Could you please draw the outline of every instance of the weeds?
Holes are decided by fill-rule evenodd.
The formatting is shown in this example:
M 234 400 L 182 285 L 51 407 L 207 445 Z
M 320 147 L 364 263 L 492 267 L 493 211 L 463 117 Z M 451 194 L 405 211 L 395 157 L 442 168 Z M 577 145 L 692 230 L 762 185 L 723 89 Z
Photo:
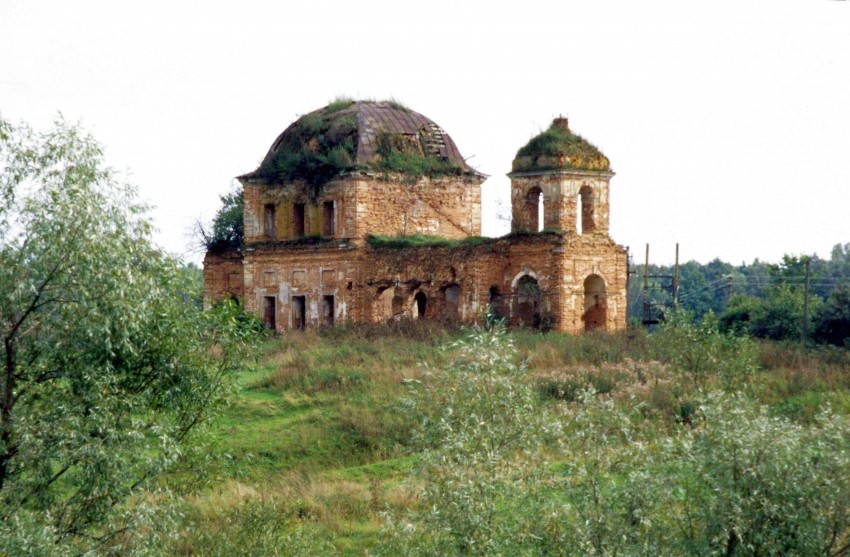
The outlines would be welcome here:
M 224 555 L 224 548 L 236 543 L 257 554 L 539 554 L 683 554 L 686 511 L 691 517 L 692 546 L 714 552 L 711 536 L 729 543 L 728 530 L 709 531 L 709 507 L 719 518 L 736 505 L 736 490 L 724 482 L 728 447 L 761 448 L 752 454 L 753 486 L 767 486 L 770 467 L 790 466 L 795 475 L 807 468 L 836 492 L 816 492 L 843 538 L 848 541 L 841 502 L 850 472 L 842 462 L 850 442 L 844 425 L 850 412 L 850 383 L 845 352 L 725 337 L 707 321 L 698 325 L 683 321 L 648 336 L 644 331 L 574 336 L 523 331 L 470 333 L 421 321 L 400 322 L 291 333 L 266 343 L 258 355 L 258 368 L 241 376 L 239 396 L 220 418 L 217 443 L 229 452 L 231 464 L 219 471 L 220 484 L 191 499 L 185 513 L 194 526 L 185 528 L 172 553 Z M 770 518 L 776 528 L 789 528 L 791 518 L 814 532 L 823 524 L 788 511 Z M 813 500 L 779 481 L 770 493 L 809 509 Z M 816 459 L 817 446 L 837 457 Z M 787 464 L 791 454 L 802 456 L 801 466 Z M 706 394 L 741 389 L 746 395 Z M 698 456 L 688 452 L 701 442 Z M 256 530 L 265 520 L 268 532 Z

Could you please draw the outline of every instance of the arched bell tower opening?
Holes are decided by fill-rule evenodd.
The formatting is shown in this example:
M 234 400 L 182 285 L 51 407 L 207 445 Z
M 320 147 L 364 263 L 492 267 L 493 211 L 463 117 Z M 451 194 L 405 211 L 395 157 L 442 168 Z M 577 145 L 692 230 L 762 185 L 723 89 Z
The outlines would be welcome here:
M 583 185 L 579 190 L 578 199 L 578 210 L 577 231 L 582 234 L 592 233 L 596 231 L 596 221 L 595 217 L 596 209 L 595 205 L 596 201 L 593 189 L 587 185 Z
M 516 232 L 540 232 L 544 227 L 545 218 L 544 203 L 544 195 L 542 190 L 538 185 L 533 185 L 522 194 L 520 199 L 514 199 L 513 204 L 513 209 L 512 230 Z
M 582 317 L 585 331 L 602 330 L 607 330 L 607 303 L 606 288 L 604 280 L 598 275 L 592 274 L 587 277 L 584 281 L 583 287 L 584 295 L 584 309 Z

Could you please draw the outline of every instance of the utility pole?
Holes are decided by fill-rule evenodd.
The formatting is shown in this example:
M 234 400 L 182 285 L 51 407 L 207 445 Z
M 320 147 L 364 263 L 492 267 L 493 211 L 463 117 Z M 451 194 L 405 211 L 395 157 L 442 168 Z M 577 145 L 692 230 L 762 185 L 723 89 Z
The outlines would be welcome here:
M 650 303 L 648 291 L 648 284 L 649 246 L 647 242 L 646 246 L 646 250 L 644 272 L 643 301 L 643 321 L 645 325 L 650 322 Z
M 805 290 L 804 301 L 802 329 L 801 327 L 802 336 L 800 340 L 805 341 L 808 336 L 808 311 L 809 301 L 810 279 L 810 266 L 811 258 L 807 256 L 806 261 Z
M 675 267 L 673 280 L 672 287 L 673 300 L 674 306 L 678 306 L 679 279 L 679 244 L 677 241 L 676 245 L 675 260 Z

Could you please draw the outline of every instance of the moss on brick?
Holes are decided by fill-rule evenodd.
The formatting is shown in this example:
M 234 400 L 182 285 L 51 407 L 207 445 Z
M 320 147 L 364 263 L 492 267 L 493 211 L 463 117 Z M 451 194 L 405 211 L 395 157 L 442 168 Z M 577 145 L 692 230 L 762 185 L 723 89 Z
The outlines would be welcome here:
M 401 236 L 367 235 L 366 240 L 369 245 L 376 248 L 399 248 L 422 247 L 448 247 L 452 248 L 464 246 L 472 246 L 485 244 L 494 241 L 492 238 L 488 238 L 477 236 L 473 236 L 458 240 L 445 238 L 437 236 L 418 234 Z
M 521 171 L 571 169 L 605 171 L 611 170 L 608 158 L 603 155 L 599 149 L 581 136 L 570 131 L 565 119 L 558 118 L 554 121 L 548 129 L 532 138 L 529 142 L 518 150 L 512 169 L 516 172 Z

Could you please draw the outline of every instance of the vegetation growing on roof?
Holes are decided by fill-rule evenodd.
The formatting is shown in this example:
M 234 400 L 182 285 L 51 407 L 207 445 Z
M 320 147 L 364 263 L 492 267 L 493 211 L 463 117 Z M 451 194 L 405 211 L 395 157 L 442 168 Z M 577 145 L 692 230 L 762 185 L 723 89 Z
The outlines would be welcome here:
M 241 250 L 244 244 L 243 201 L 243 191 L 240 189 L 220 196 L 221 206 L 215 216 L 211 226 L 207 225 L 200 220 L 196 221 L 194 233 L 201 246 L 208 250 Z
M 379 101 L 387 104 L 393 108 L 405 112 L 412 112 L 412 110 L 403 103 L 394 97 L 389 97 L 391 98 Z
M 419 234 L 400 236 L 368 235 L 365 239 L 370 246 L 378 248 L 397 248 L 420 247 L 448 247 L 453 248 L 463 246 L 474 246 L 484 244 L 492 241 L 492 239 L 483 237 L 475 236 L 468 237 L 461 240 L 448 239 L 443 237 Z
M 349 107 L 355 103 L 354 99 L 349 97 L 339 96 L 334 99 L 325 109 L 324 111 L 326 115 L 329 115 Z
M 323 109 L 306 115 L 297 120 L 281 137 L 281 143 L 277 145 L 274 153 L 266 157 L 258 170 L 258 174 L 268 182 L 281 183 L 301 180 L 313 187 L 316 193 L 325 184 L 344 173 L 355 168 L 357 123 L 353 115 L 340 113 L 348 107 L 342 105 L 348 101 L 349 106 L 354 102 L 340 99 Z
M 592 170 L 610 170 L 609 160 L 603 155 L 599 149 L 581 136 L 570 131 L 565 119 L 556 119 L 548 129 L 532 138 L 526 145 L 519 149 L 513 163 L 513 171 L 534 170 L 541 170 L 565 168 Z
M 429 152 L 424 138 L 411 135 L 392 133 L 385 130 L 377 130 L 378 157 L 371 161 L 357 161 L 358 133 L 356 101 L 340 96 L 324 108 L 301 117 L 284 132 L 270 154 L 262 162 L 257 172 L 260 178 L 269 183 L 286 183 L 300 180 L 311 186 L 316 194 L 328 182 L 355 169 L 380 172 L 402 174 L 414 180 L 424 176 L 457 176 L 465 174 L 469 170 L 463 165 Z M 394 99 L 382 101 L 396 110 L 411 112 L 408 108 Z
M 464 174 L 466 170 L 456 163 L 436 155 L 432 155 L 427 153 L 419 138 L 380 131 L 376 139 L 380 158 L 376 163 L 377 170 L 387 173 L 402 173 L 412 178 L 443 176 L 456 176 Z

